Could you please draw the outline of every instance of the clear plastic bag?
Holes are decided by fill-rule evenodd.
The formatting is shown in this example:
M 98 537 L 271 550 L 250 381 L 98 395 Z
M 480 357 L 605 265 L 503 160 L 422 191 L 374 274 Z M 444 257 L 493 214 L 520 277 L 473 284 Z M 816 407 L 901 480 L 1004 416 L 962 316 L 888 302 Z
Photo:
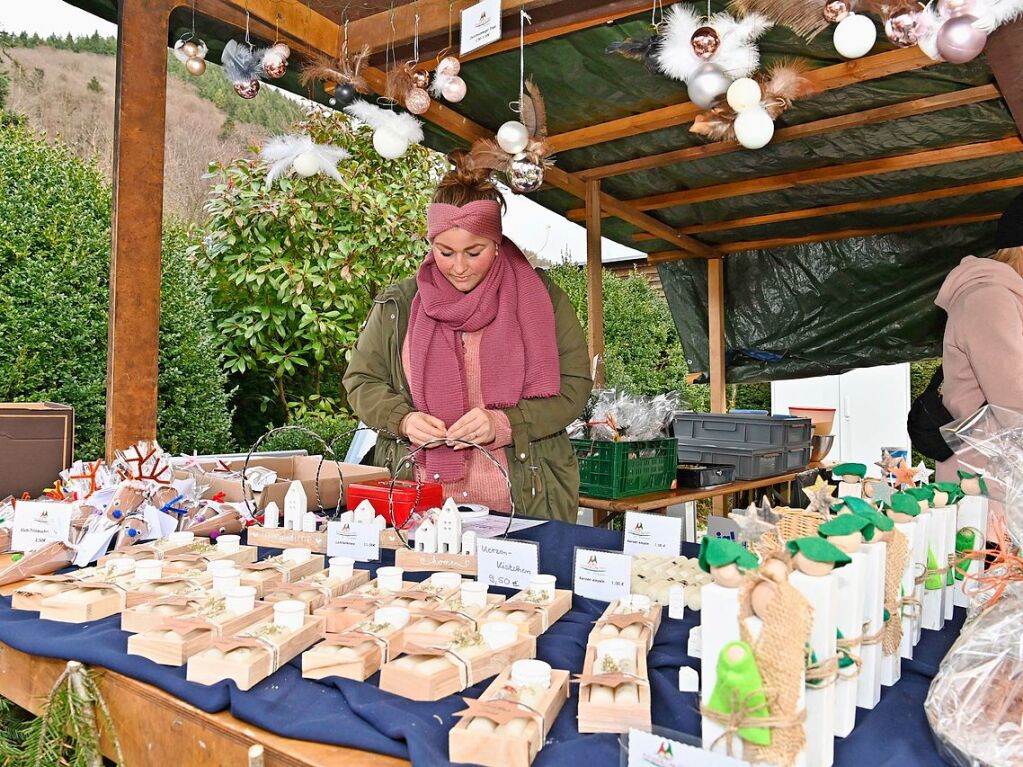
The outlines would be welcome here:
M 568 429 L 570 437 L 609 441 L 641 441 L 657 439 L 667 436 L 674 414 L 683 404 L 677 391 L 654 395 L 635 395 L 614 389 L 596 391 L 592 396 L 584 418 L 573 423 Z

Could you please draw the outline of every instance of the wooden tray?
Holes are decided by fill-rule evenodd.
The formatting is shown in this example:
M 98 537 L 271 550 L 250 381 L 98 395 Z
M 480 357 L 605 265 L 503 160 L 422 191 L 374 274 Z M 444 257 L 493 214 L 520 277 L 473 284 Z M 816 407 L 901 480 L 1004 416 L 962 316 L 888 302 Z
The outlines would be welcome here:
M 276 647 L 276 664 L 271 652 L 263 642 L 249 635 L 271 625 L 273 621 L 256 624 L 242 634 L 215 641 L 213 645 L 188 659 L 186 677 L 188 681 L 209 685 L 227 679 L 234 680 L 241 690 L 247 690 L 270 675 L 322 637 L 324 622 L 320 617 L 306 615 L 302 629 L 288 633 L 264 638 Z M 246 649 L 250 651 L 242 657 L 230 654 L 233 649 Z
M 436 701 L 498 674 L 516 660 L 535 657 L 536 641 L 533 636 L 521 636 L 515 643 L 497 650 L 488 650 L 467 660 L 464 668 L 456 665 L 457 661 L 449 661 L 444 667 L 429 675 L 414 673 L 403 667 L 404 660 L 415 656 L 413 647 L 406 642 L 405 650 L 408 655 L 382 666 L 379 685 L 381 689 L 412 700 L 427 701 Z
M 334 676 L 362 681 L 379 671 L 382 665 L 402 653 L 404 644 L 402 628 L 379 640 L 374 640 L 369 635 L 358 631 L 361 624 L 356 624 L 351 630 L 338 634 L 326 633 L 324 641 L 308 650 L 302 656 L 302 677 L 310 679 L 320 679 L 330 676 Z M 339 658 L 333 649 L 336 645 L 356 650 L 359 658 Z
M 452 636 L 423 625 L 424 620 L 431 616 L 431 611 L 417 611 L 416 615 L 411 618 L 409 624 L 405 629 L 404 635 L 406 641 L 414 644 L 427 645 L 440 644 L 451 640 Z M 488 605 L 476 616 L 469 615 L 468 617 L 453 612 L 458 605 L 452 605 L 451 601 L 447 600 L 438 604 L 436 609 L 443 612 L 452 612 L 449 619 L 454 620 L 475 631 L 487 613 L 495 607 L 505 601 L 505 597 L 495 594 L 487 594 Z
M 93 580 L 132 581 L 131 573 L 119 575 L 104 567 L 86 567 L 68 574 L 37 576 L 19 586 L 12 594 L 12 609 L 32 611 L 38 612 L 43 599 L 77 588 L 84 581 Z
M 240 566 L 256 562 L 258 550 L 255 546 L 240 546 L 238 550 L 230 554 L 225 554 L 214 544 L 209 544 L 204 538 L 192 543 L 185 551 L 172 554 L 165 555 L 164 559 L 169 562 L 180 562 L 185 563 L 190 562 L 197 566 L 204 567 L 207 562 L 222 560 L 231 560 Z
M 241 566 L 242 574 L 240 584 L 255 587 L 257 591 L 257 597 L 262 598 L 270 588 L 278 584 L 296 582 L 324 570 L 324 557 L 320 554 L 313 554 L 308 561 L 298 564 L 284 562 L 282 558 L 275 557 L 252 564 Z M 272 566 L 271 559 L 278 564 L 283 565 L 283 569 Z
M 399 598 L 395 592 L 378 591 L 375 579 L 343 596 L 334 599 L 313 612 L 325 619 L 325 631 L 332 633 L 343 632 L 370 616 L 377 608 L 387 606 L 407 606 L 403 598 L 398 605 Z M 403 580 L 403 591 L 419 588 L 422 584 Z M 416 614 L 416 609 L 409 609 L 412 615 Z
M 549 605 L 539 606 L 526 620 L 519 623 L 519 630 L 522 635 L 537 636 L 543 633 L 570 610 L 572 602 L 573 591 L 556 589 L 553 601 Z M 515 604 L 524 605 L 531 610 L 532 603 L 526 602 L 525 597 L 528 592 L 524 591 L 515 595 L 503 603 L 498 605 L 488 613 L 480 620 L 480 624 L 497 621 L 507 621 L 508 615 L 514 611 Z
M 504 732 L 484 733 L 467 729 L 470 717 L 465 717 L 449 731 L 449 758 L 451 762 L 483 765 L 487 767 L 529 767 L 543 745 L 552 726 L 569 696 L 569 671 L 552 670 L 551 686 L 535 708 L 543 716 L 539 721 L 534 717 L 527 718 L 526 728 L 519 734 Z M 493 701 L 510 685 L 510 668 L 501 673 L 480 697 L 480 701 Z M 471 712 L 475 702 L 467 700 Z
M 650 609 L 642 615 L 651 625 L 642 625 L 637 636 L 623 636 L 619 633 L 609 634 L 602 633 L 602 623 L 607 622 L 614 614 L 614 610 L 619 606 L 619 600 L 610 604 L 597 622 L 589 635 L 587 645 L 594 645 L 601 640 L 618 638 L 627 639 L 636 643 L 641 647 L 641 652 L 648 652 L 652 646 L 655 636 L 660 624 L 662 613 L 662 606 L 656 602 L 652 602 Z M 615 628 L 621 629 L 621 625 Z
M 153 630 L 167 619 L 174 617 L 181 617 L 194 613 L 203 602 L 214 595 L 210 590 L 198 594 L 186 596 L 170 595 L 153 597 L 137 605 L 125 609 L 121 615 L 121 630 L 130 633 L 140 633 Z
M 476 555 L 448 554 L 417 552 L 403 546 L 395 552 L 395 565 L 409 572 L 453 572 L 471 576 L 475 576 L 478 571 L 478 560 Z
M 252 611 L 241 615 L 227 613 L 211 618 L 204 618 L 194 612 L 183 616 L 165 618 L 151 630 L 128 637 L 127 654 L 141 656 L 161 665 L 183 666 L 191 656 L 212 645 L 214 641 L 224 636 L 230 636 L 242 631 L 255 623 L 272 619 L 273 606 L 263 602 L 256 602 Z
M 638 703 L 595 703 L 590 701 L 590 686 L 580 684 L 578 707 L 578 732 L 583 733 L 625 733 L 632 727 L 649 732 L 651 727 L 651 704 L 646 657 L 646 653 L 641 650 L 637 653 L 637 676 L 647 683 L 637 685 L 639 699 Z M 587 650 L 582 676 L 588 676 L 594 673 L 596 654 L 596 646 L 590 645 Z
M 370 581 L 369 572 L 364 570 L 355 570 L 351 578 L 343 581 L 327 579 L 318 575 L 292 583 L 279 583 L 267 588 L 264 600 L 270 603 L 291 599 L 306 602 L 307 612 L 311 613 L 336 597 L 344 595 Z

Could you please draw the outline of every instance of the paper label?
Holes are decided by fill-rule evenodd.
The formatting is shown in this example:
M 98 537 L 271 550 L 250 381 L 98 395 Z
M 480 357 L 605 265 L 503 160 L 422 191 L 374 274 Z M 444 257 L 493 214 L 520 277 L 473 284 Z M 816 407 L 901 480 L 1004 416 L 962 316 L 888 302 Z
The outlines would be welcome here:
M 631 555 L 603 550 L 576 547 L 575 551 L 574 574 L 574 592 L 581 596 L 606 602 L 610 602 L 630 594 L 631 590 L 631 575 L 632 559 Z
M 464 55 L 501 39 L 501 0 L 483 0 L 461 11 L 460 42 L 460 55 Z
M 369 562 L 379 560 L 380 527 L 374 522 L 346 522 L 332 521 L 328 523 L 327 534 L 327 556 L 346 556 L 360 562 Z
M 478 572 L 477 580 L 492 586 L 521 590 L 527 588 L 532 578 L 538 574 L 538 544 L 530 541 L 515 541 L 504 539 L 482 539 L 477 542 Z
M 694 767 L 748 767 L 750 763 L 720 754 L 715 753 L 665 737 L 635 729 L 629 729 L 627 767 Z
M 682 519 L 665 515 L 643 513 L 628 511 L 625 515 L 623 552 L 631 555 L 653 553 L 675 556 L 680 554 L 682 527 Z
M 91 530 L 84 535 L 78 545 L 75 557 L 72 564 L 79 567 L 84 567 L 94 562 L 101 556 L 105 554 L 110 543 L 119 530 L 118 526 L 113 524 L 101 530 Z
M 68 541 L 72 514 L 72 504 L 68 503 L 18 500 L 15 505 L 11 547 L 11 551 L 30 552 L 54 541 Z

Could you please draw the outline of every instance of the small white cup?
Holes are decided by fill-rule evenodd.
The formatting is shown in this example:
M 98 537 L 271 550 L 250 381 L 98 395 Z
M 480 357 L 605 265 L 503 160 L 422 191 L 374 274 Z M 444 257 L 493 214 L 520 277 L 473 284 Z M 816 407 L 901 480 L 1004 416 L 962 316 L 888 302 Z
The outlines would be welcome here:
M 223 593 L 226 609 L 230 612 L 237 615 L 248 613 L 254 609 L 256 589 L 250 586 L 237 586 L 232 588 L 226 589 Z
M 651 608 L 651 601 L 650 597 L 642 594 L 631 594 L 619 600 L 622 609 L 632 612 L 645 612 Z
M 380 567 L 377 571 L 377 585 L 382 590 L 392 592 L 397 592 L 402 590 L 404 569 L 400 567 Z
M 310 549 L 305 547 L 292 547 L 283 550 L 283 557 L 286 562 L 297 564 L 301 564 L 307 561 L 311 558 L 312 554 Z
M 176 531 L 170 533 L 167 537 L 170 543 L 177 545 L 183 545 L 192 543 L 194 540 L 194 532 L 190 531 Z
M 233 560 L 227 559 L 215 559 L 208 562 L 206 568 L 208 572 L 214 575 L 219 572 L 224 571 L 228 571 L 236 569 L 236 564 Z
M 221 595 L 226 595 L 226 592 L 240 586 L 240 582 L 241 572 L 236 567 L 229 570 L 222 570 L 216 571 L 213 575 L 212 591 Z
M 328 578 L 335 580 L 347 580 L 353 577 L 354 565 L 354 559 L 348 557 L 338 556 L 329 559 L 329 567 Z
M 385 607 L 375 610 L 373 621 L 376 623 L 388 623 L 396 629 L 400 629 L 407 625 L 410 619 L 410 615 L 409 610 L 403 607 Z
M 518 630 L 516 624 L 508 622 L 495 622 L 483 624 L 480 628 L 480 633 L 490 649 L 495 650 L 514 644 L 518 639 Z
M 485 607 L 487 603 L 488 584 L 477 581 L 466 581 L 461 584 L 460 597 L 463 604 L 481 607 Z
M 277 625 L 292 631 L 300 630 L 304 624 L 304 620 L 306 612 L 306 603 L 298 600 L 284 600 L 274 604 L 274 623 Z
M 135 562 L 135 575 L 138 580 L 143 581 L 151 581 L 160 579 L 162 576 L 163 561 L 156 559 L 143 559 Z
M 238 552 L 240 548 L 240 535 L 220 535 L 216 540 L 217 550 L 229 555 Z
M 531 578 L 528 591 L 532 598 L 542 604 L 548 604 L 552 602 L 554 598 L 556 585 L 556 577 L 553 575 L 539 574 Z M 544 598 L 540 597 L 545 594 Z
M 444 590 L 453 590 L 458 588 L 462 582 L 462 578 L 459 573 L 447 572 L 438 572 L 431 575 L 430 579 L 430 583 Z
M 621 671 L 635 674 L 637 659 L 637 645 L 631 641 L 622 639 L 607 639 L 597 643 L 596 654 L 596 673 L 601 673 L 605 671 L 604 664 L 604 659 L 609 658 L 613 661 L 616 668 Z
M 114 573 L 118 575 L 123 574 L 130 573 L 134 571 L 136 567 L 136 561 L 130 557 L 124 556 L 108 559 L 106 565 Z
M 523 659 L 512 662 L 510 680 L 513 685 L 524 686 L 535 686 L 547 689 L 551 686 L 552 669 L 550 665 L 543 661 L 532 659 Z

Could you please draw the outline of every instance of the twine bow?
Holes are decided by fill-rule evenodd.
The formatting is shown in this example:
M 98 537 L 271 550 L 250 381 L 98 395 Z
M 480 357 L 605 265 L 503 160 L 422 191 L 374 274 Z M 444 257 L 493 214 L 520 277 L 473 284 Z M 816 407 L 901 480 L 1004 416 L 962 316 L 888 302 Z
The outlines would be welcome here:
M 967 596 L 982 598 L 986 605 L 993 605 L 1002 597 L 1007 587 L 1014 582 L 1023 582 L 1023 558 L 1009 552 L 1000 545 L 996 550 L 979 550 L 968 553 L 956 562 L 957 567 L 966 563 L 963 590 Z M 980 572 L 970 572 L 968 565 L 976 560 L 989 563 L 987 569 Z
M 719 725 L 725 730 L 710 745 L 711 752 L 724 740 L 728 756 L 736 756 L 734 749 L 734 741 L 741 729 L 756 728 L 774 730 L 802 725 L 806 719 L 806 709 L 790 716 L 770 716 L 764 689 L 758 689 L 741 695 L 738 690 L 733 690 L 729 714 L 700 705 L 700 714 Z M 766 715 L 758 716 L 761 712 Z

